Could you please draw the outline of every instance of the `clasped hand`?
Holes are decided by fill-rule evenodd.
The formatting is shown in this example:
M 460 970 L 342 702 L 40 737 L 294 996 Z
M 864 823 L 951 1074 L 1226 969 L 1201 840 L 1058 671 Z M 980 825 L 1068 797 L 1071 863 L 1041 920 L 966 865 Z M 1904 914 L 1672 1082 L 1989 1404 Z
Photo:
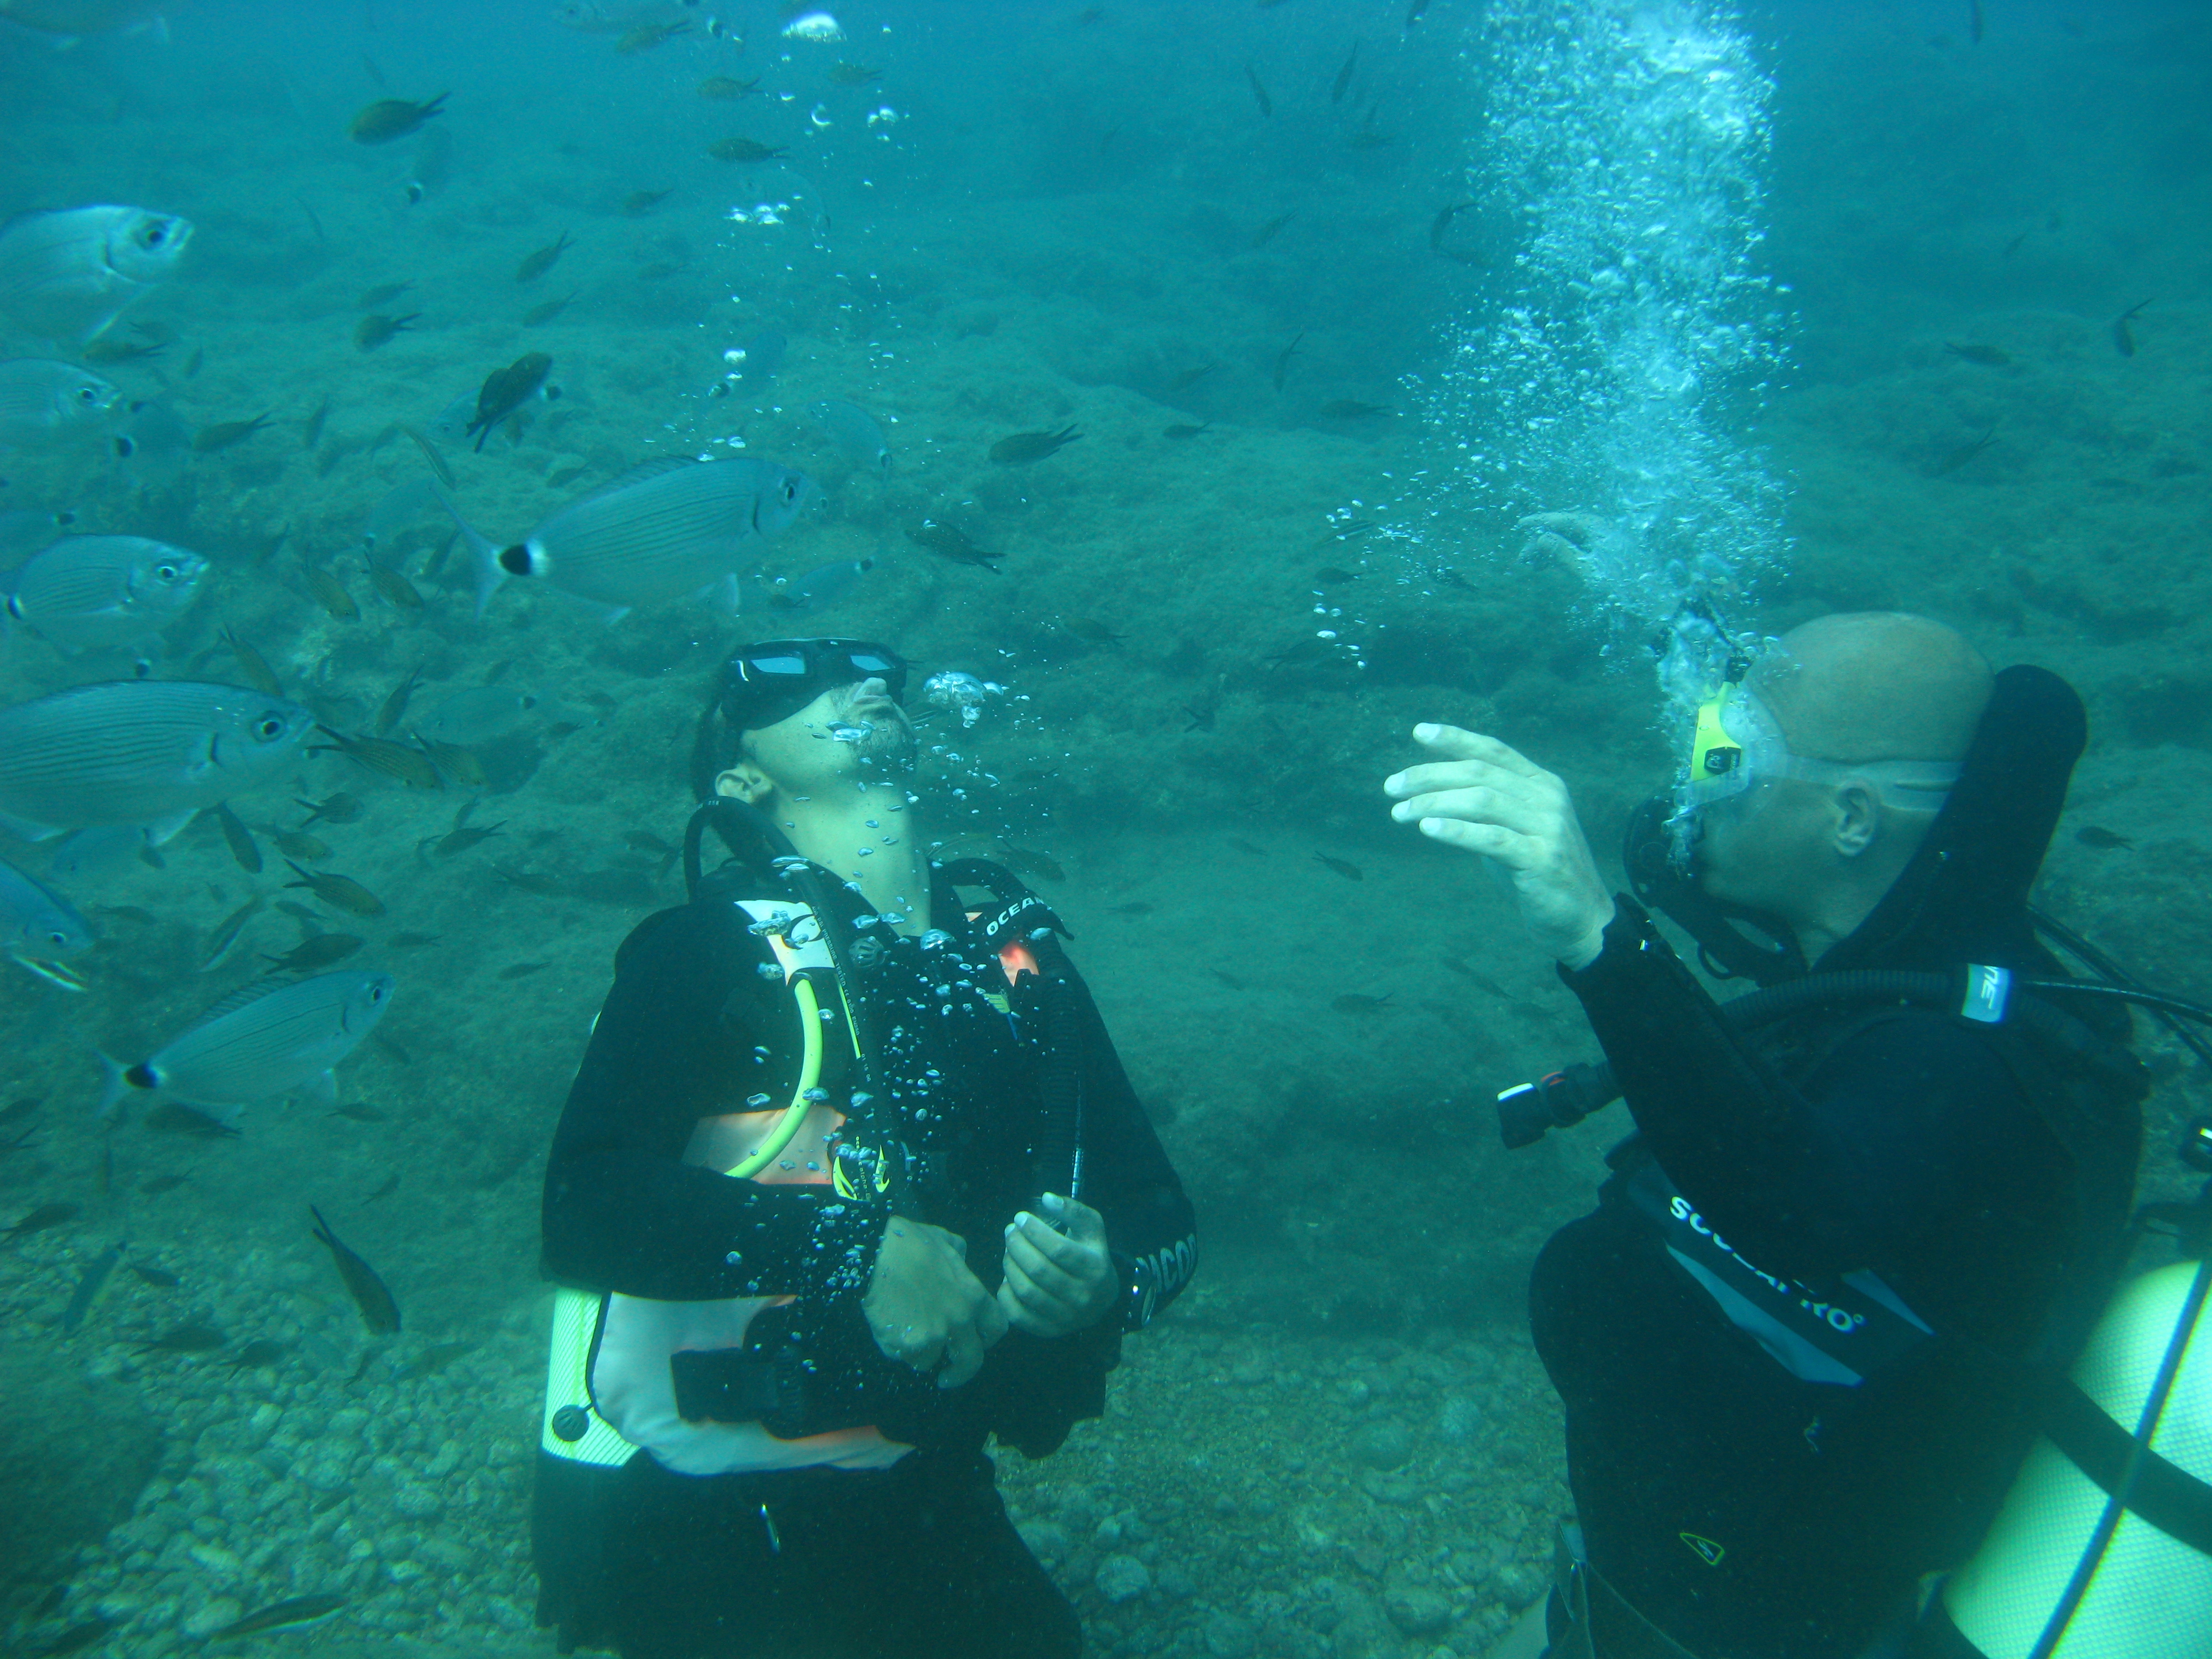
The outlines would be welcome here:
M 994 1297 L 967 1266 L 965 1241 L 943 1229 L 897 1216 L 888 1220 L 862 1308 L 880 1352 L 925 1372 L 935 1370 L 939 1388 L 957 1388 L 978 1374 L 988 1350 L 1012 1327 L 1040 1337 L 1058 1337 L 1096 1323 L 1113 1304 L 1118 1291 L 1099 1212 L 1078 1201 L 1048 1193 L 1039 1203 L 1046 1219 L 1024 1211 L 1006 1230 L 1005 1276 Z
M 1401 823 L 1416 823 L 1421 834 L 1491 857 L 1507 873 L 1526 927 L 1539 946 L 1572 969 L 1587 966 L 1601 951 L 1603 930 L 1613 915 L 1614 904 L 1595 867 L 1565 783 L 1499 740 L 1449 726 L 1425 724 L 1413 728 L 1414 740 L 1437 759 L 1406 769 L 1384 781 L 1384 792 L 1393 799 L 1392 817 Z

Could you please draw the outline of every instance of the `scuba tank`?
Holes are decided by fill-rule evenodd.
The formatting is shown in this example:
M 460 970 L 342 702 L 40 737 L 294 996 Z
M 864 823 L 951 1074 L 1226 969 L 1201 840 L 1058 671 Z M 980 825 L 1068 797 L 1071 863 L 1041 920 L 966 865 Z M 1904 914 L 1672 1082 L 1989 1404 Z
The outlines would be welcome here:
M 2193 1659 L 2212 1650 L 2212 1328 L 2202 1318 L 2212 1278 L 2212 1181 L 2191 1206 L 2156 1206 L 2182 1238 L 2185 1259 L 2141 1275 L 2113 1296 L 1975 1557 L 1947 1580 L 1934 1621 L 1937 1651 L 2000 1659 Z M 2182 1156 L 2192 1167 L 2212 1173 L 2212 1118 L 2194 1122 Z

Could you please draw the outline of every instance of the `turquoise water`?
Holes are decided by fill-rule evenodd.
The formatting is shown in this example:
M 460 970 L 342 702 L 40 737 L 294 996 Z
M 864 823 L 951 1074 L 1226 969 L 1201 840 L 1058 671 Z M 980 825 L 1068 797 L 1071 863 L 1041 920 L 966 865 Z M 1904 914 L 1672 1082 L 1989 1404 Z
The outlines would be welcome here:
M 1516 4 L 1029 5 L 839 8 L 842 41 L 785 39 L 773 8 L 497 6 L 198 4 L 71 43 L 0 27 L 0 211 L 126 203 L 193 222 L 187 255 L 89 354 L 140 412 L 128 461 L 106 439 L 0 453 L 0 513 L 68 511 L 76 530 L 162 538 L 210 562 L 199 599 L 149 654 L 159 677 L 235 678 L 228 627 L 329 726 L 356 733 L 418 671 L 405 727 L 489 683 L 531 701 L 420 789 L 325 753 L 233 804 L 266 862 L 247 873 L 212 820 L 64 887 L 99 933 L 74 993 L 0 963 L 6 1083 L 0 1223 L 63 1202 L 76 1213 L 0 1248 L 10 1413 L 2 1616 L 27 1652 L 99 1617 L 106 1651 L 161 1654 L 288 1595 L 345 1595 L 314 1652 L 536 1653 L 524 1528 L 547 1297 L 534 1269 L 540 1160 L 622 934 L 682 888 L 645 837 L 680 838 L 690 715 L 732 640 L 787 631 L 866 635 L 1006 686 L 971 730 L 925 726 L 932 822 L 951 847 L 1030 854 L 1203 1218 L 1207 1267 L 1060 1458 L 1007 1473 L 1011 1504 L 1107 1653 L 1476 1654 L 1534 1592 L 1565 1496 L 1552 1401 L 1522 1331 L 1527 1264 L 1552 1228 L 1584 1208 L 1606 1136 L 1592 1130 L 1508 1159 L 1486 1120 L 1494 1090 L 1590 1051 L 1573 1006 L 1480 875 L 1389 826 L 1378 789 L 1424 718 L 1494 731 L 1568 779 L 1601 852 L 1671 763 L 1647 638 L 1690 592 L 1760 634 L 1838 608 L 1923 610 L 2081 690 L 2096 728 L 2040 896 L 2154 982 L 2204 996 L 2212 744 L 2203 563 L 2208 28 L 2186 6 L 2045 6 L 1908 4 L 1679 10 Z M 578 493 L 656 456 L 748 454 L 805 470 L 818 496 L 743 569 L 744 615 L 655 603 L 612 623 L 564 595 L 510 580 L 480 617 L 408 426 L 440 450 L 465 513 L 504 544 Z M 338 1073 L 339 1100 L 254 1105 L 223 1139 L 140 1112 L 102 1122 L 98 1051 L 133 1061 L 315 931 L 350 933 L 399 984 L 390 1017 Z M 338 791 L 365 810 L 310 832 L 385 910 L 362 918 L 295 890 L 268 834 Z M 128 653 L 67 657 L 18 628 L 0 665 L 0 704 L 133 672 Z M 556 389 L 473 452 L 441 419 L 530 350 Z M 307 1222 L 311 1201 L 393 1287 L 404 1331 L 370 1339 Z M 1659 309 L 1611 307 L 1605 214 L 1644 210 Z M 827 397 L 866 409 L 892 451 L 888 477 L 855 465 L 805 411 Z M 52 1328 L 86 1267 L 118 1240 L 177 1286 L 119 1271 L 74 1334 Z M 2205 1095 L 2198 1074 L 2155 1047 L 2154 1146 Z M 366 106 L 449 94 L 441 112 L 388 144 L 348 137 Z M 775 582 L 860 559 L 873 566 L 818 609 L 778 609 Z M 1637 149 L 1638 119 L 1694 85 L 1703 137 Z M 1603 526 L 1602 557 L 1531 536 L 1529 514 L 1578 514 Z M 1075 425 L 1081 437 L 1028 465 L 991 460 L 1001 439 Z M 908 532 L 955 523 L 1000 568 L 942 559 Z M 264 431 L 207 453 L 159 439 L 268 415 Z M 376 557 L 405 574 L 419 610 L 374 586 L 362 538 L 378 509 Z M 204 971 L 211 929 L 260 894 L 236 953 Z M 774 331 L 788 352 L 765 386 L 731 356 Z M 193 1322 L 222 1333 L 211 1352 L 137 1352 Z M 1665 61 L 1692 23 L 1728 53 Z M 494 838 L 441 850 L 465 805 Z M 319 602 L 309 574 L 337 579 L 357 615 Z M 363 349 L 368 314 L 415 320 Z M 784 154 L 716 160 L 732 137 Z

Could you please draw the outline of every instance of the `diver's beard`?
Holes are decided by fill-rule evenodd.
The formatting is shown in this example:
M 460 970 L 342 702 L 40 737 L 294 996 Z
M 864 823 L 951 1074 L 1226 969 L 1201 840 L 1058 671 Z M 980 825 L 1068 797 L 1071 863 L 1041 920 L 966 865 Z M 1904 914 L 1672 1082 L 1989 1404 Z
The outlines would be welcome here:
M 918 739 L 902 719 L 895 718 L 871 723 L 869 731 L 853 744 L 857 757 L 868 775 L 882 776 L 906 776 L 915 770 L 918 756 Z

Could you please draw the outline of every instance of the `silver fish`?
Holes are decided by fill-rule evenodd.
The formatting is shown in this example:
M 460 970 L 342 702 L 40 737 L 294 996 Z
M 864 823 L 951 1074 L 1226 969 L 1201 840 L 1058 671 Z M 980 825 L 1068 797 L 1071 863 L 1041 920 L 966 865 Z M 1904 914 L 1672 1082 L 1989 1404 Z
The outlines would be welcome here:
M 871 557 L 821 565 L 794 579 L 777 584 L 770 592 L 769 602 L 781 610 L 802 612 L 824 608 L 839 601 L 851 592 L 877 562 Z
M 66 989 L 83 991 L 86 983 L 64 960 L 90 947 L 94 937 L 86 920 L 69 901 L 11 865 L 0 860 L 0 949 L 28 970 Z
M 65 649 L 88 649 L 130 644 L 146 637 L 181 615 L 196 596 L 208 564 L 199 555 L 149 538 L 123 536 L 82 536 L 64 538 L 37 555 L 22 568 L 6 605 L 6 617 L 28 625 L 52 643 Z
M 129 34 L 149 29 L 167 39 L 161 0 L 0 0 L 0 19 L 47 36 L 58 45 L 71 45 L 83 37 L 111 33 Z
M 439 702 L 412 729 L 416 734 L 441 743 L 465 746 L 493 742 L 518 730 L 538 701 L 536 696 L 503 686 L 485 686 L 459 691 Z
M 750 542 L 777 534 L 795 519 L 812 491 L 807 476 L 770 461 L 739 458 L 700 462 L 683 457 L 645 463 L 554 513 L 520 544 L 500 549 L 470 526 L 442 489 L 440 495 L 474 552 L 477 568 L 479 616 L 498 586 L 510 576 L 527 576 L 608 609 L 610 623 L 640 604 L 678 598 L 722 581 L 733 588 L 735 574 Z
M 295 702 L 234 686 L 196 682 L 96 682 L 0 709 L 0 825 L 27 841 L 46 840 L 69 828 L 145 825 L 149 841 L 157 846 L 174 836 L 198 811 L 235 794 L 272 784 L 297 761 L 313 716 Z
M 369 1035 L 389 1006 L 397 984 L 391 975 L 372 969 L 343 969 L 296 980 L 264 977 L 220 1000 L 148 1059 L 125 1068 L 102 1054 L 106 1085 L 100 1111 L 108 1115 L 128 1091 L 142 1091 L 235 1116 L 238 1108 L 307 1089 L 327 1098 L 336 1091 L 331 1069 Z
M 886 479 L 891 471 L 892 455 L 885 435 L 878 422 L 859 406 L 840 399 L 823 399 L 807 404 L 806 410 L 843 456 L 858 470 Z
M 0 361 L 0 446 L 21 447 L 52 441 L 88 428 L 115 408 L 122 394 L 112 382 L 79 366 L 52 359 L 22 358 Z
M 98 205 L 15 216 L 0 226 L 0 313 L 37 337 L 80 346 L 104 332 L 126 308 L 173 274 L 193 234 L 192 223 L 180 217 L 123 205 Z

